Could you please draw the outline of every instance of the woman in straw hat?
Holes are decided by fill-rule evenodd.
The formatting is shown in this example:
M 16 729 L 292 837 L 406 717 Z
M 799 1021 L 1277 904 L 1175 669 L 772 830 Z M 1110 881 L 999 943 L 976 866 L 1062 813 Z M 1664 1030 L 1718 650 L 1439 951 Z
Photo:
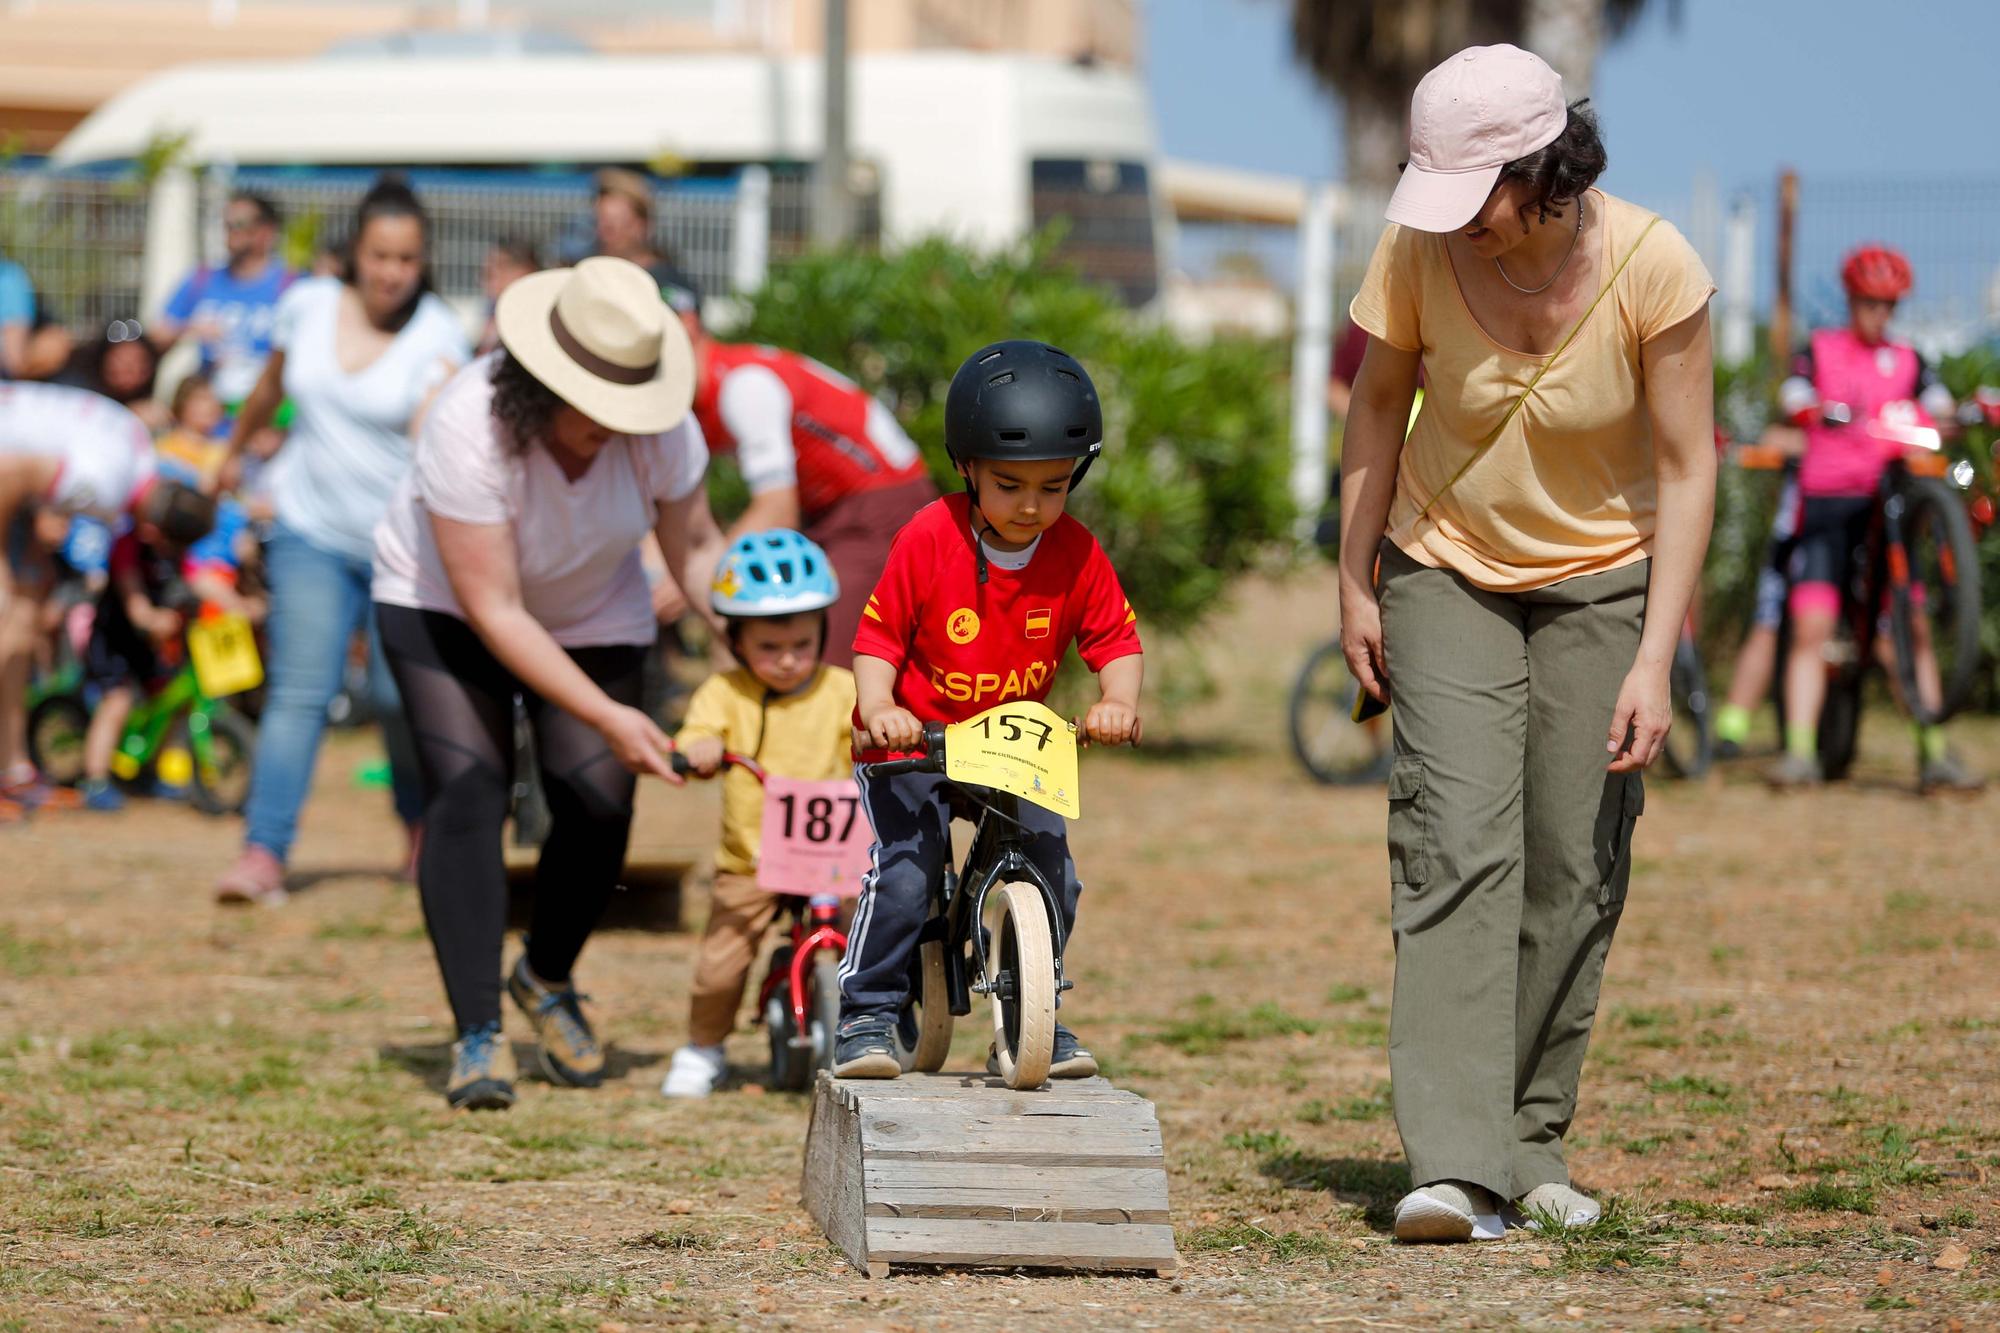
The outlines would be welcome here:
M 459 1032 L 446 1096 L 455 1107 L 503 1108 L 514 1100 L 512 1055 L 501 1037 L 501 955 L 507 909 L 501 831 L 509 806 L 514 695 L 525 698 L 553 819 L 537 871 L 534 916 L 524 952 L 504 982 L 537 1033 L 542 1071 L 559 1085 L 596 1086 L 605 1064 L 570 971 L 609 898 L 624 862 L 637 774 L 678 782 L 669 765 L 670 741 L 639 707 L 644 655 L 656 629 L 639 547 L 653 533 L 683 586 L 704 586 L 722 543 L 703 490 L 707 451 L 689 411 L 693 385 L 690 341 L 643 268 L 601 256 L 517 280 L 502 294 L 495 313 L 501 347 L 462 370 L 439 395 L 416 451 L 415 465 L 377 532 L 375 598 L 384 646 L 413 724 L 429 797 L 417 883 Z
M 1670 722 L 1669 667 L 1707 546 L 1715 476 L 1707 272 L 1673 227 L 1592 187 L 1606 157 L 1588 106 L 1566 106 L 1559 77 L 1535 55 L 1506 45 L 1463 50 L 1426 75 L 1413 96 L 1410 159 L 1351 316 L 1369 335 L 1343 445 L 1341 607 L 1344 654 L 1364 689 L 1395 706 L 1388 832 L 1396 972 L 1389 1043 L 1396 1115 L 1416 1188 L 1396 1209 L 1395 1234 L 1410 1241 L 1494 1238 L 1506 1223 L 1584 1225 L 1600 1207 L 1570 1185 L 1563 1152 L 1609 944 L 1624 904 L 1644 767 L 1658 755 Z M 1422 410 L 1404 442 L 1420 366 L 1427 378 Z

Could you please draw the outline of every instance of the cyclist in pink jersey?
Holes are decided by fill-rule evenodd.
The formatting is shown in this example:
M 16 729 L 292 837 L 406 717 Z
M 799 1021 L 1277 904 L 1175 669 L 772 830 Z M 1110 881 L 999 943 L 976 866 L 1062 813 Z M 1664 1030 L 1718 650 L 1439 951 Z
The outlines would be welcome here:
M 1853 552 L 1865 542 L 1879 484 L 1892 456 L 1866 426 L 1887 404 L 1914 400 L 1937 421 L 1952 419 L 1953 397 L 1914 348 L 1890 339 L 1887 326 L 1914 279 L 1907 259 L 1894 249 L 1866 244 L 1849 253 L 1841 270 L 1851 316 L 1845 328 L 1816 330 L 1779 391 L 1782 411 L 1804 433 L 1805 443 L 1798 479 L 1800 506 L 1790 569 L 1791 648 L 1785 669 L 1785 752 L 1766 778 L 1780 788 L 1812 785 L 1822 780 L 1816 733 L 1825 695 L 1824 653 L 1841 611 L 1842 591 L 1851 580 Z M 1941 726 L 1917 727 L 1921 789 L 1975 789 L 1983 784 L 1947 749 Z M 1843 405 L 1846 422 L 1829 421 L 1828 405 Z

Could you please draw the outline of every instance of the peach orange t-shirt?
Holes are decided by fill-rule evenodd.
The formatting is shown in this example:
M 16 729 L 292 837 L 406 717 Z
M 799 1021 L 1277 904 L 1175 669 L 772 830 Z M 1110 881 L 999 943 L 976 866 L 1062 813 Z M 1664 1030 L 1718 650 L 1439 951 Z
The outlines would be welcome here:
M 1631 259 L 1510 420 L 1508 411 L 1548 358 L 1503 347 L 1473 319 L 1439 235 L 1390 225 L 1381 238 L 1349 313 L 1374 338 L 1422 355 L 1426 387 L 1424 402 L 1400 457 L 1386 535 L 1422 565 L 1451 569 L 1482 590 L 1516 593 L 1631 563 L 1650 555 L 1658 507 L 1640 345 L 1699 312 L 1716 289 L 1698 255 L 1673 226 L 1661 220 L 1640 240 L 1652 214 L 1593 189 L 1590 202 L 1603 211 L 1601 273 L 1609 276 L 1630 251 Z M 1491 446 L 1465 466 L 1504 418 Z

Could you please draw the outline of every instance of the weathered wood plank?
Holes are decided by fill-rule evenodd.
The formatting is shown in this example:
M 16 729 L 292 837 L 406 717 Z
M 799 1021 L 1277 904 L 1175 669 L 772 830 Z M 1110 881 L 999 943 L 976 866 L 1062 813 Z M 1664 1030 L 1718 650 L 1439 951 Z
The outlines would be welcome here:
M 1163 1225 L 1100 1225 L 1081 1223 L 1014 1222 L 960 1219 L 876 1219 L 868 1221 L 868 1246 L 871 1257 L 881 1262 L 1002 1266 L 1031 1266 L 1082 1269 L 1138 1269 L 1167 1272 L 1178 1266 L 1171 1227 Z
M 845 1104 L 857 1107 L 875 1102 L 905 1100 L 936 1100 L 953 1101 L 975 1097 L 983 1103 L 989 1096 L 1005 1100 L 1008 1105 L 1059 1102 L 1064 1104 L 1105 1102 L 1147 1104 L 1135 1094 L 1115 1088 L 1100 1078 L 1053 1082 L 1039 1089 L 1018 1091 L 1009 1089 L 1000 1079 L 983 1074 L 912 1074 L 891 1080 L 834 1080 L 834 1094 Z
M 1118 1119 L 1033 1115 L 987 1117 L 957 1113 L 923 1113 L 866 1110 L 860 1113 L 861 1142 L 867 1158 L 878 1160 L 921 1157 L 968 1163 L 1013 1162 L 1034 1165 L 1106 1166 L 1161 1166 L 1164 1149 L 1157 1123 L 1148 1118 Z
M 829 1239 L 857 1266 L 873 1274 L 868 1252 L 864 1215 L 865 1189 L 860 1166 L 864 1159 L 858 1118 L 826 1095 L 829 1078 L 823 1071 L 819 1076 L 809 1126 L 801 1183 L 801 1201 Z
M 1053 1167 L 1000 1163 L 971 1165 L 948 1161 L 870 1158 L 863 1162 L 866 1210 L 869 1217 L 950 1217 L 1025 1221 L 1168 1224 L 1169 1220 L 1166 1175 L 1160 1167 Z

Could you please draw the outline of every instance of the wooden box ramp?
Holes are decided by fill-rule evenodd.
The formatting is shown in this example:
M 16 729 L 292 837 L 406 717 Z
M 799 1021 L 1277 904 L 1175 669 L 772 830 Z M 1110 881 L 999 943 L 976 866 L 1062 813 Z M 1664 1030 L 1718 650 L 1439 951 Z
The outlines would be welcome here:
M 1038 1091 L 1016 1092 L 985 1073 L 906 1074 L 897 1080 L 839 1080 L 822 1071 L 816 1085 L 802 1177 L 803 1204 L 837 1247 L 871 1278 L 885 1276 L 892 1264 L 1138 1271 L 1166 1276 L 1179 1268 L 1170 1221 L 1162 1140 L 1153 1104 L 1100 1078 L 1056 1082 Z

